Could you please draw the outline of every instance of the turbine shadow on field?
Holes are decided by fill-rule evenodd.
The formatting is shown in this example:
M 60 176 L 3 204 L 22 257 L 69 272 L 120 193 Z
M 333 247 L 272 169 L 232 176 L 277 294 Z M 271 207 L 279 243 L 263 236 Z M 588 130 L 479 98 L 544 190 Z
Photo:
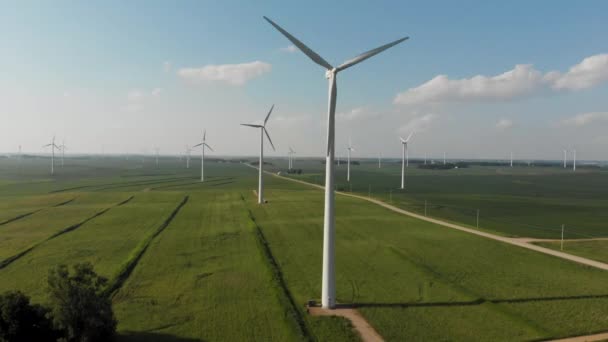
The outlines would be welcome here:
M 121 342 L 145 342 L 149 341 L 166 342 L 205 342 L 201 339 L 197 339 L 180 337 L 169 334 L 149 332 L 126 332 L 117 334 L 116 341 Z
M 340 308 L 397 308 L 420 307 L 439 307 L 462 306 L 469 306 L 480 305 L 485 303 L 498 304 L 510 304 L 538 302 L 572 300 L 595 299 L 599 299 L 608 298 L 608 294 L 602 295 L 587 295 L 569 296 L 539 297 L 504 299 L 495 299 L 489 300 L 481 298 L 476 300 L 468 301 L 440 302 L 420 302 L 384 303 L 379 303 L 367 302 L 348 304 L 341 304 L 337 306 Z

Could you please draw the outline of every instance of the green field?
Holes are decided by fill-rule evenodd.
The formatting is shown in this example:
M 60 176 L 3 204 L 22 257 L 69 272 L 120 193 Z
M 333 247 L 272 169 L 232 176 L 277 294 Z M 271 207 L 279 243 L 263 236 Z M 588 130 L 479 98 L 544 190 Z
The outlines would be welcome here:
M 565 223 L 569 228 L 565 238 L 587 238 L 608 236 L 608 197 L 605 190 L 608 186 L 608 168 L 581 168 L 574 174 L 571 169 L 549 166 L 539 167 L 520 165 L 513 167 L 483 166 L 446 170 L 428 170 L 416 168 L 416 164 L 411 164 L 406 173 L 406 190 L 399 189 L 401 178 L 401 163 L 394 161 L 385 161 L 382 168 L 378 170 L 377 163 L 363 160 L 360 165 L 351 165 L 351 184 L 346 182 L 346 165 L 337 166 L 336 180 L 338 189 L 368 195 L 371 188 L 371 196 L 421 214 L 425 213 L 425 201 L 427 215 L 475 227 L 478 209 L 480 213 L 480 228 L 508 236 L 547 238 L 559 238 L 561 233 L 560 226 Z M 292 177 L 320 184 L 324 183 L 324 165 L 318 160 L 303 159 L 296 162 L 295 167 L 303 170 L 303 174 Z M 285 162 L 277 160 L 274 166 L 274 171 L 285 170 Z
M 118 319 L 119 341 L 317 340 L 348 341 L 358 338 L 344 319 L 307 316 L 303 303 L 320 297 L 323 201 L 323 191 L 266 175 L 268 205 L 256 205 L 257 171 L 239 163 L 206 162 L 207 181 L 201 184 L 196 160 L 188 170 L 175 158 L 163 157 L 157 169 L 149 159 L 83 158 L 68 159 L 53 178 L 48 175 L 48 158 L 27 158 L 19 165 L 13 160 L 0 158 L 0 290 L 21 289 L 38 302 L 45 302 L 45 283 L 48 270 L 59 263 L 92 262 L 97 272 L 111 279 L 114 310 Z M 337 226 L 337 301 L 354 305 L 386 340 L 469 340 L 490 341 L 536 340 L 608 331 L 608 273 L 571 262 L 401 215 L 359 199 L 338 196 L 336 204 Z M 430 205 L 431 215 L 474 226 L 462 208 L 482 207 L 482 228 L 509 235 L 554 237 L 554 229 L 540 230 L 573 215 L 579 220 L 568 224 L 572 237 L 608 235 L 603 227 L 608 199 L 601 188 L 608 180 L 608 172 L 582 170 L 581 177 L 556 169 L 518 167 L 508 173 L 487 167 L 445 171 L 410 170 L 407 192 L 392 191 L 393 203 L 411 210 L 420 211 L 415 205 L 425 200 L 446 205 Z M 368 164 L 353 169 L 353 191 L 366 193 L 372 183 L 372 196 L 390 201 L 389 185 L 400 178 L 396 164 L 379 170 Z M 591 258 L 607 261 L 600 244 L 588 248 L 569 241 L 565 250 Z M 319 182 L 320 162 L 308 161 L 300 178 Z M 274 158 L 272 167 L 277 171 L 287 162 Z M 521 219 L 536 228 L 517 224 Z M 345 175 L 341 165 L 338 180 Z

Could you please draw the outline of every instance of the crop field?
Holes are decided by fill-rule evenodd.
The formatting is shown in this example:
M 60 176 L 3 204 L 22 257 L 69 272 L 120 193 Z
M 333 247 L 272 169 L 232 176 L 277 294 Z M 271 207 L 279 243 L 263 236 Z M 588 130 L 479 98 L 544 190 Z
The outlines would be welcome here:
M 495 166 L 473 166 L 466 168 L 443 170 L 418 169 L 416 164 L 411 163 L 406 173 L 406 190 L 399 189 L 401 180 L 401 163 L 394 160 L 384 162 L 382 168 L 377 168 L 377 162 L 363 160 L 360 165 L 351 165 L 351 184 L 346 182 L 346 164 L 337 165 L 336 181 L 338 190 L 350 191 L 380 199 L 411 211 L 424 214 L 426 205 L 427 215 L 474 227 L 477 225 L 477 209 L 480 213 L 479 228 L 509 236 L 560 239 L 562 223 L 568 226 L 565 237 L 575 239 L 608 236 L 608 198 L 605 193 L 608 186 L 608 168 L 579 168 L 575 174 L 571 169 L 549 166 L 537 167 L 518 164 L 514 168 Z M 303 170 L 302 175 L 292 175 L 292 177 L 319 184 L 324 182 L 324 165 L 318 160 L 303 159 L 296 162 L 294 167 Z M 277 160 L 274 170 L 286 170 L 285 162 Z
M 16 161 L 0 158 L 0 291 L 19 289 L 31 296 L 35 302 L 44 302 L 47 270 L 60 263 L 91 262 L 97 272 L 111 280 L 108 292 L 112 299 L 121 341 L 315 340 L 350 341 L 359 338 L 344 318 L 308 316 L 303 303 L 320 297 L 323 217 L 323 192 L 316 188 L 265 175 L 267 205 L 257 205 L 253 190 L 257 188 L 257 171 L 237 162 L 206 162 L 206 182 L 199 182 L 200 165 L 194 159 L 189 170 L 175 158 L 162 157 L 158 169 L 151 159 L 108 157 L 69 159 L 53 178 L 48 175 L 48 158 L 30 158 L 17 165 Z M 608 331 L 608 272 L 408 217 L 356 198 L 337 196 L 336 266 L 338 302 L 353 305 L 386 340 L 469 340 L 490 341 L 538 340 Z M 568 223 L 570 238 L 608 235 L 604 225 L 608 200 L 600 188 L 608 179 L 606 171 L 582 169 L 580 177 L 558 169 L 521 167 L 508 170 L 474 167 L 466 170 L 434 171 L 411 168 L 407 193 L 392 192 L 392 203 L 417 212 L 420 200 L 448 205 L 442 209 L 431 206 L 431 215 L 474 226 L 467 215 L 450 207 L 481 207 L 482 229 L 501 232 L 505 235 L 555 237 L 554 231 L 507 223 L 525 221 L 536 227 L 548 227 L 571 216 L 580 221 Z M 366 164 L 353 167 L 353 191 L 366 194 L 372 184 L 372 196 L 390 201 L 390 184 L 400 179 L 396 164 L 379 170 Z M 566 242 L 565 251 L 606 262 L 605 243 Z M 298 178 L 319 182 L 320 162 L 295 162 L 305 170 Z M 286 165 L 285 160 L 271 159 L 268 167 L 277 171 Z M 344 178 L 344 168 L 340 165 L 338 179 Z

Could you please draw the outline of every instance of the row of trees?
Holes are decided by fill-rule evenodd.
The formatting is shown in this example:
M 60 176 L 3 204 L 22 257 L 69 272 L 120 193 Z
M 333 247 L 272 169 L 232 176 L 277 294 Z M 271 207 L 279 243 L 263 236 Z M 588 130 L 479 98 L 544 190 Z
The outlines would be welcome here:
M 48 306 L 37 304 L 32 304 L 29 297 L 19 291 L 10 291 L 0 295 L 0 341 L 5 342 L 36 341 L 73 341 L 90 342 L 111 340 L 115 334 L 117 322 L 112 311 L 111 298 L 105 293 L 107 279 L 96 274 L 91 263 L 81 263 L 73 266 L 71 273 L 66 265 L 60 265 L 50 270 L 48 277 Z

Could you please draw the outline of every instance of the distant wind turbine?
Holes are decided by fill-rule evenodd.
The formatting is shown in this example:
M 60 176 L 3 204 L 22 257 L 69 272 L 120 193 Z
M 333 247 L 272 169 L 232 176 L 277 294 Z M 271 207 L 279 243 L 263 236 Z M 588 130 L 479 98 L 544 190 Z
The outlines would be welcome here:
M 443 157 L 443 165 L 446 165 L 446 152 L 444 152 Z
M 347 182 L 350 182 L 350 168 L 351 152 L 356 150 L 352 146 L 352 144 L 349 138 L 349 144 L 347 148 Z
M 356 57 L 345 62 L 337 67 L 331 65 L 320 56 L 296 38 L 265 16 L 264 18 L 281 33 L 314 62 L 326 69 L 325 75 L 329 82 L 329 92 L 327 137 L 325 191 L 324 226 L 322 294 L 322 307 L 331 309 L 335 308 L 335 304 L 336 298 L 335 294 L 334 249 L 335 226 L 334 207 L 335 194 L 334 181 L 335 133 L 335 113 L 337 93 L 336 77 L 338 73 L 408 39 L 408 37 L 402 38 L 364 53 Z
M 206 143 L 206 130 L 204 130 L 203 133 L 203 137 L 202 142 L 198 144 L 193 146 L 193 148 L 196 147 L 201 146 L 201 182 L 205 181 L 204 180 L 204 166 L 205 152 L 205 148 L 209 148 L 211 151 L 215 151 Z
M 65 151 L 67 148 L 67 146 L 65 144 L 65 140 L 62 140 L 62 144 L 59 147 L 59 148 L 61 151 L 61 165 L 63 168 L 64 164 Z
M 155 158 L 156 168 L 158 168 L 159 164 L 159 149 L 157 146 L 155 149 Z
M 290 171 L 293 167 L 293 163 L 294 157 L 293 157 L 296 152 L 295 151 L 292 147 L 289 147 L 288 156 L 288 168 Z
M 379 170 L 381 168 L 382 154 L 383 153 L 379 153 L 378 160 L 378 166 Z
M 576 150 L 573 150 L 573 171 L 576 171 Z
M 513 152 L 510 152 L 510 167 L 513 167 Z
M 47 144 L 42 147 L 46 147 L 50 146 L 51 148 L 51 175 L 54 175 L 54 162 L 55 150 L 56 148 L 59 149 L 59 145 L 58 147 L 55 143 L 55 136 L 53 136 L 51 143 Z
M 411 132 L 406 139 L 400 138 L 402 146 L 402 166 L 401 189 L 405 189 L 405 168 L 410 166 L 409 165 L 409 160 L 408 143 L 411 138 L 413 134 L 413 132 Z
M 252 124 L 242 124 L 240 125 L 252 127 L 260 129 L 260 145 L 259 168 L 258 166 L 259 172 L 258 197 L 258 203 L 260 204 L 264 203 L 263 190 L 263 164 L 264 162 L 263 157 L 264 137 L 265 134 L 271 146 L 275 150 L 274 146 L 266 128 L 266 124 L 274 108 L 274 103 L 270 109 L 262 125 Z
M 565 148 L 563 151 L 564 158 L 563 161 L 563 168 L 567 168 L 567 151 Z

